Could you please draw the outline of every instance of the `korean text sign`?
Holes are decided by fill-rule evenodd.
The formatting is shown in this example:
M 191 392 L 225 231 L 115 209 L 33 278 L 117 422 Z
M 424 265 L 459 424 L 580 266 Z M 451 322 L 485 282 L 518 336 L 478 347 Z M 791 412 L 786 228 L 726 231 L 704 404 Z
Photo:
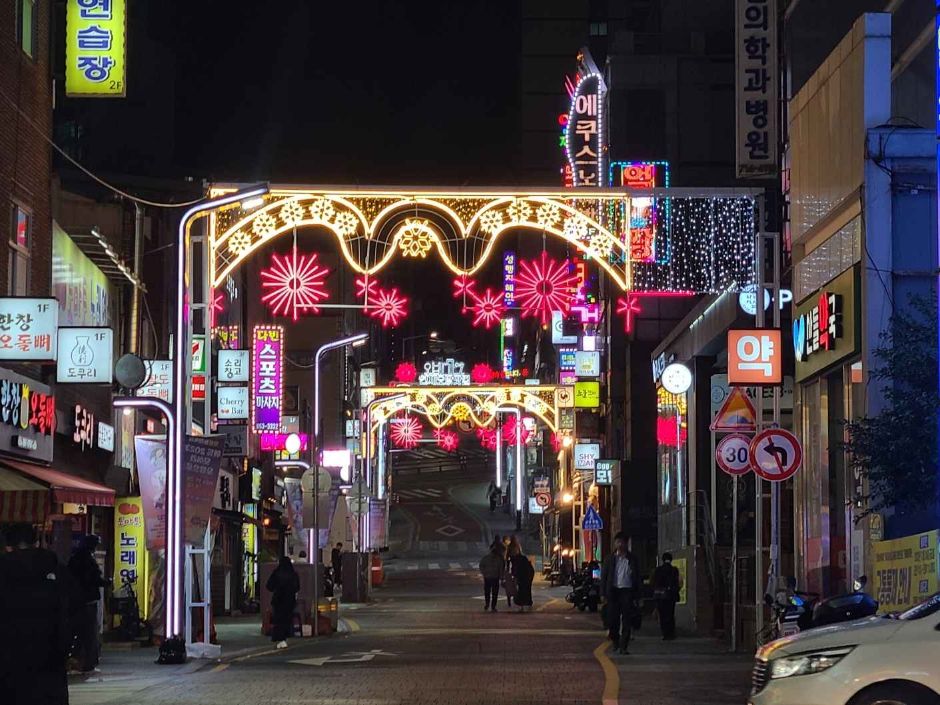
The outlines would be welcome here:
M 252 347 L 253 358 L 252 363 L 252 424 L 255 432 L 278 432 L 280 428 L 283 388 L 283 369 L 284 335 L 283 327 L 262 325 L 254 327 Z
M 0 360 L 29 361 L 51 361 L 55 359 L 57 338 L 58 306 L 55 299 L 47 298 L 0 298 Z
M 571 167 L 573 175 L 573 186 L 578 187 L 596 187 L 604 185 L 602 131 L 601 112 L 603 108 L 603 96 L 604 86 L 599 73 L 592 72 L 581 75 L 572 98 L 565 137 L 568 163 Z
M 126 0 L 68 0 L 66 20 L 66 95 L 78 97 L 125 97 L 126 91 Z
M 81 328 L 63 327 L 58 330 L 57 359 L 57 383 L 103 383 L 110 384 L 112 380 L 113 358 L 113 332 L 111 328 Z
M 135 583 L 135 591 L 142 603 L 143 613 L 148 614 L 145 605 L 149 592 L 147 578 L 147 559 L 145 542 L 143 504 L 140 496 L 115 497 L 114 528 L 114 570 L 113 577 L 115 588 L 119 587 L 125 581 Z
M 777 0 L 736 0 L 735 26 L 736 82 L 736 172 L 738 178 L 776 176 L 777 157 L 778 83 L 777 54 Z
M 781 347 L 781 331 L 777 329 L 753 329 L 749 330 L 729 330 L 727 339 L 728 359 L 728 382 L 732 385 L 777 385 L 782 384 L 783 357 Z
M 873 542 L 874 558 L 874 598 L 879 601 L 881 613 L 904 610 L 917 604 L 936 592 L 938 588 L 938 532 L 935 530 L 893 540 Z
M 185 500 L 184 509 L 184 537 L 186 542 L 199 546 L 203 545 L 217 485 L 224 445 L 224 439 L 220 434 L 211 436 L 186 436 L 183 447 L 184 481 Z

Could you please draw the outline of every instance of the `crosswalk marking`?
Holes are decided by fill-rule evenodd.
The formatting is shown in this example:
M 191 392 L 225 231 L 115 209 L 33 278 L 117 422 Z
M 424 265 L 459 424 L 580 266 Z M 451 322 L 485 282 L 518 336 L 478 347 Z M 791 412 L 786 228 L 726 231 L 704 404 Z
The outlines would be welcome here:
M 440 499 L 443 495 L 443 490 L 431 488 L 416 488 L 412 489 L 408 489 L 396 490 L 396 494 L 401 498 L 408 499 Z
M 441 566 L 437 563 L 429 563 L 428 565 L 428 569 L 431 570 L 439 570 Z
M 450 570 L 459 570 L 461 567 L 460 563 L 452 562 L 449 565 Z

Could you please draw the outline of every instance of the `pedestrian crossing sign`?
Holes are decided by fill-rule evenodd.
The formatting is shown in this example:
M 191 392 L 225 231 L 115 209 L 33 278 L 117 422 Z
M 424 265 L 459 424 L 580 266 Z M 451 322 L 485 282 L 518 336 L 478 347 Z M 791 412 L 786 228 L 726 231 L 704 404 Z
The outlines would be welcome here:
M 593 506 L 589 504 L 582 520 L 582 529 L 586 531 L 595 531 L 602 530 L 604 526 L 603 520 Z
M 753 404 L 742 387 L 732 387 L 731 392 L 717 413 L 710 427 L 711 431 L 726 432 L 754 432 L 756 428 L 756 411 Z

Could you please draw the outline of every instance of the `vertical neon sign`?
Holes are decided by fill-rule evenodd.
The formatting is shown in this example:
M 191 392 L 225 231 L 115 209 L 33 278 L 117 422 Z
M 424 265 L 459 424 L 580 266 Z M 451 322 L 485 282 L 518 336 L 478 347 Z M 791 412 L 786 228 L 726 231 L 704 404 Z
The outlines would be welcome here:
M 278 433 L 280 429 L 283 383 L 284 328 L 280 326 L 268 325 L 258 325 L 253 329 L 252 352 L 252 425 L 256 433 L 267 432 Z
M 514 306 L 515 302 L 515 294 L 516 254 L 512 251 L 505 251 L 503 254 L 503 264 L 504 304 L 506 308 Z

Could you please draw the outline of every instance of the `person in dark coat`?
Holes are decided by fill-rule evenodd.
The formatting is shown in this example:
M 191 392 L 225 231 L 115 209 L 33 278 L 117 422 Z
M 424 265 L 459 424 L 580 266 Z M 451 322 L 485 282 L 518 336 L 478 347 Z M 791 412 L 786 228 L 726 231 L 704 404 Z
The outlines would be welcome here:
M 672 554 L 667 552 L 662 555 L 662 564 L 655 569 L 652 580 L 653 595 L 657 602 L 657 610 L 659 614 L 662 635 L 664 640 L 675 640 L 675 608 L 681 588 L 681 579 L 678 569 L 672 565 Z
M 517 590 L 514 600 L 520 612 L 531 611 L 533 603 L 532 592 L 532 585 L 535 573 L 529 558 L 522 551 L 520 545 L 517 543 L 510 548 L 510 570 L 516 582 Z
M 77 604 L 71 576 L 52 551 L 36 547 L 35 533 L 31 525 L 21 524 L 12 526 L 8 533 L 6 553 L 0 554 L 0 700 L 6 705 L 68 705 L 67 660 L 71 636 L 69 613 Z
M 485 611 L 496 612 L 501 580 L 504 574 L 505 566 L 501 543 L 498 545 L 494 542 L 489 551 L 481 560 L 479 564 L 479 569 L 484 581 Z
M 81 594 L 82 606 L 74 618 L 73 631 L 79 650 L 80 671 L 85 672 L 93 671 L 99 663 L 99 634 L 98 611 L 101 588 L 109 584 L 102 574 L 100 567 L 93 554 L 98 545 L 99 540 L 97 536 L 87 535 L 82 540 L 79 548 L 74 552 L 69 561 L 68 568 Z
M 601 591 L 607 602 L 607 624 L 609 637 L 622 654 L 629 654 L 628 647 L 630 639 L 636 599 L 641 585 L 636 557 L 628 550 L 626 537 L 621 531 L 614 536 L 614 552 L 604 560 L 601 578 Z
M 333 571 L 333 580 L 335 585 L 342 585 L 342 559 L 343 545 L 340 541 L 331 551 L 331 564 Z
M 272 618 L 271 639 L 275 642 L 278 649 L 287 647 L 287 639 L 292 633 L 293 614 L 296 604 L 296 594 L 300 588 L 299 577 L 290 559 L 286 556 L 281 558 L 278 566 L 270 576 L 266 584 L 266 588 L 273 593 L 271 601 L 272 607 Z

